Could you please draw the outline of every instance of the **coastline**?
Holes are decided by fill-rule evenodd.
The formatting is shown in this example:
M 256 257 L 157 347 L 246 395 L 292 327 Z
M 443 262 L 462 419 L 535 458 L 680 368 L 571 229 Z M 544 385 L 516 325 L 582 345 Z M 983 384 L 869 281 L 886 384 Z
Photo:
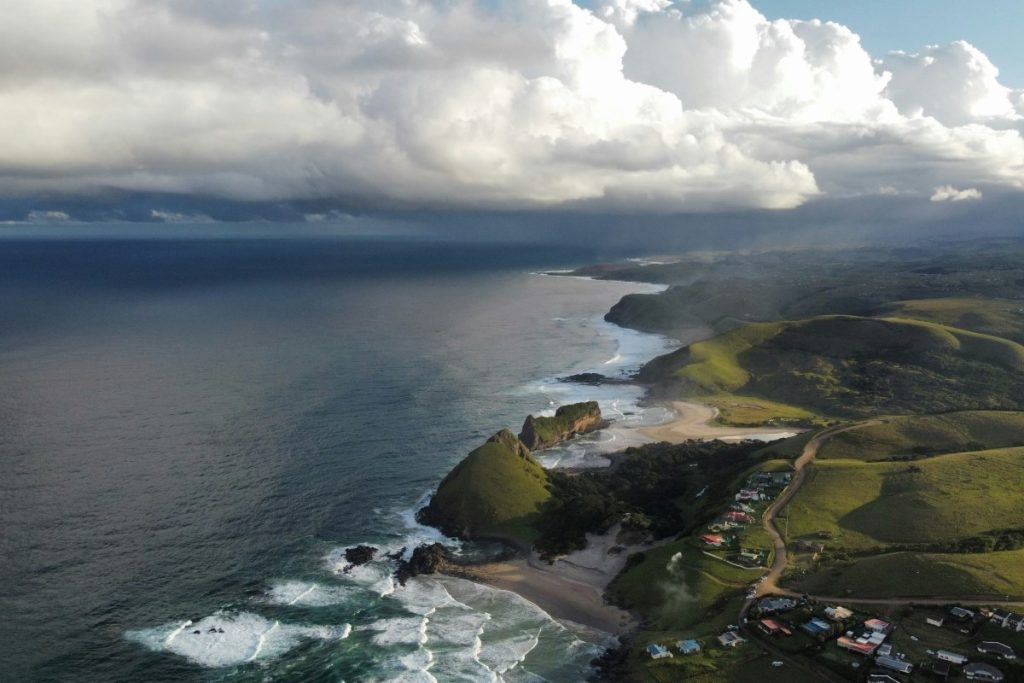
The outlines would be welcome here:
M 622 531 L 621 526 L 617 524 L 603 534 L 587 534 L 587 548 L 548 562 L 533 551 L 510 560 L 459 567 L 451 575 L 476 581 L 499 589 L 511 591 L 532 602 L 554 618 L 594 628 L 612 635 L 621 636 L 637 627 L 637 619 L 629 612 L 606 602 L 604 596 L 606 588 L 622 569 L 632 553 L 653 547 Z
M 656 547 L 655 543 L 624 532 L 618 523 L 603 534 L 587 534 L 587 547 L 549 562 L 540 558 L 536 552 L 519 547 L 513 559 L 450 567 L 444 574 L 512 592 L 531 602 L 556 620 L 591 628 L 620 638 L 641 626 L 635 614 L 605 601 L 605 593 L 608 586 L 624 568 L 629 555 Z M 666 442 L 676 444 L 692 440 L 741 441 L 747 439 L 770 440 L 792 436 L 799 432 L 781 429 L 732 427 L 714 424 L 718 410 L 708 405 L 686 401 L 668 401 L 656 403 L 676 416 L 663 424 L 650 425 L 636 424 L 619 426 L 617 430 L 630 438 L 612 438 L 623 447 L 640 443 Z M 557 275 L 590 280 L 594 277 Z M 638 331 L 611 323 L 624 330 Z M 656 291 L 662 286 L 649 284 Z M 622 357 L 617 353 L 613 362 Z

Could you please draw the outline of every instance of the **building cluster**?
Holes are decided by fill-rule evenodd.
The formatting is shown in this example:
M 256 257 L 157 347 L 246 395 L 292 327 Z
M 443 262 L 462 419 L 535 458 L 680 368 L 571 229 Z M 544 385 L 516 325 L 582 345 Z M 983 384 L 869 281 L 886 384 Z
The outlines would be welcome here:
M 753 505 L 772 500 L 791 482 L 792 472 L 758 472 L 749 476 L 743 487 L 736 493 L 733 501 L 726 510 L 708 524 L 707 533 L 700 536 L 701 543 L 708 549 L 731 549 L 736 552 L 728 560 L 743 567 L 761 567 L 767 559 L 767 551 L 755 548 L 748 549 L 740 547 L 735 531 L 741 530 L 757 522 L 757 510 Z

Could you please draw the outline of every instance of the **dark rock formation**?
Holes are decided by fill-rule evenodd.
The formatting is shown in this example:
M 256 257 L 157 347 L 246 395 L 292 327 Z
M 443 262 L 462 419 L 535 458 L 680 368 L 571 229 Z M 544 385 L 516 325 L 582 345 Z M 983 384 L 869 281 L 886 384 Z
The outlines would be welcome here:
M 371 546 L 363 545 L 359 545 L 345 549 L 344 555 L 347 562 L 354 566 L 359 566 L 371 561 L 375 556 L 377 549 Z
M 454 566 L 451 553 L 443 544 L 434 543 L 429 545 L 422 545 L 416 548 L 408 561 L 401 562 L 395 573 L 396 579 L 403 585 L 411 578 L 416 576 L 433 574 L 446 571 Z
M 558 382 L 581 384 L 596 386 L 612 384 L 629 384 L 634 382 L 631 379 L 610 377 L 599 373 L 587 372 L 559 378 Z

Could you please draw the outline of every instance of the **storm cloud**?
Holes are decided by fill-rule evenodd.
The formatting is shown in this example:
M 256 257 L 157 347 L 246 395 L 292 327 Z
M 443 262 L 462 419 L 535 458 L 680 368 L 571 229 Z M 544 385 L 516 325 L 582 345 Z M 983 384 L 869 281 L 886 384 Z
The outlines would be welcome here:
M 968 42 L 928 47 L 915 54 L 869 55 L 849 28 L 830 22 L 768 20 L 745 0 L 714 0 L 702 5 L 664 0 L 607 0 L 584 8 L 566 0 L 524 0 L 502 3 L 461 0 L 232 0 L 11 0 L 0 29 L 0 197 L 77 197 L 112 191 L 206 196 L 236 201 L 312 201 L 332 199 L 447 208 L 609 210 L 635 212 L 684 212 L 794 208 L 815 199 L 898 195 L 940 202 L 1019 192 L 1024 184 L 1024 97 L 999 83 L 997 67 Z

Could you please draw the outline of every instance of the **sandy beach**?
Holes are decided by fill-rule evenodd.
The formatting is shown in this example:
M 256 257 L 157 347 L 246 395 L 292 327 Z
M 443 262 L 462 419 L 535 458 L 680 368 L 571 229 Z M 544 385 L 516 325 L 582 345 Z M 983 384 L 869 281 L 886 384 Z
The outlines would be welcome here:
M 557 560 L 552 565 L 538 557 L 536 553 L 509 561 L 472 566 L 460 569 L 459 575 L 502 589 L 512 591 L 536 604 L 554 618 L 574 622 L 615 635 L 623 634 L 635 627 L 635 620 L 629 612 L 605 603 L 603 595 L 606 587 L 622 568 L 628 555 L 649 546 L 633 545 L 621 545 L 621 528 L 617 525 L 602 535 L 588 535 L 588 547 Z
M 671 406 L 678 416 L 674 421 L 658 426 L 643 428 L 639 430 L 644 436 L 655 442 L 681 443 L 691 439 L 706 440 L 716 439 L 728 442 L 749 439 L 769 440 L 793 436 L 799 432 L 791 430 L 753 427 L 747 428 L 726 426 L 712 423 L 719 413 L 716 408 L 702 404 L 679 401 L 673 401 Z

